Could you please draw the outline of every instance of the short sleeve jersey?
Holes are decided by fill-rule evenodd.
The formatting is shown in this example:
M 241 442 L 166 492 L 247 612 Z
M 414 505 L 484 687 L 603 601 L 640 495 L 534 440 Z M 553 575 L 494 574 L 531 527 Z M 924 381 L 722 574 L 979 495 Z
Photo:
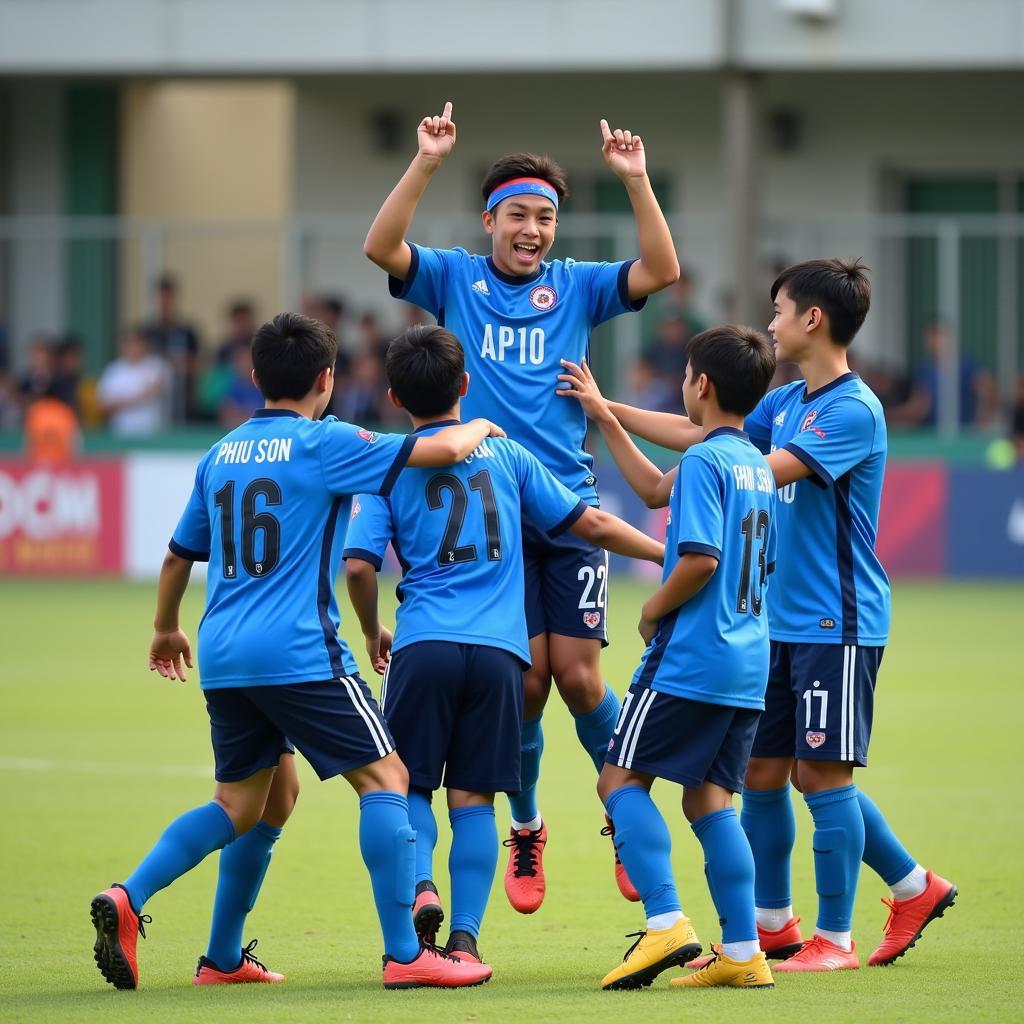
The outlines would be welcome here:
M 472 255 L 463 249 L 437 250 L 408 243 L 412 256 L 406 280 L 389 279 L 392 295 L 422 306 L 458 337 L 464 348 L 471 383 L 461 409 L 464 418 L 485 417 L 492 420 L 541 460 L 557 478 L 588 504 L 598 504 L 592 458 L 583 448 L 587 426 L 585 413 L 578 402 L 555 395 L 562 357 L 577 363 L 588 357 L 591 329 L 612 317 L 642 308 L 645 300 L 629 301 L 628 272 L 632 262 L 600 263 L 555 260 L 542 266 L 536 274 L 518 278 L 498 270 L 490 256 Z
M 566 530 L 585 512 L 587 505 L 553 477 L 535 457 L 512 439 L 488 438 L 463 462 L 445 469 L 409 469 L 403 472 L 389 497 L 359 496 L 354 507 L 343 557 L 363 559 L 379 569 L 390 541 L 403 569 L 393 650 L 426 640 L 455 641 L 505 649 L 530 664 L 526 622 L 521 527 L 522 514 L 553 537 Z M 432 424 L 422 431 L 431 434 L 444 424 Z
M 752 440 L 764 451 L 785 450 L 793 454 L 811 470 L 811 475 L 779 489 L 779 543 L 782 556 L 772 589 L 769 616 L 772 640 L 794 642 L 881 646 L 887 644 L 890 618 L 890 585 L 874 549 L 887 449 L 886 423 L 879 400 L 855 373 L 850 372 L 809 394 L 801 381 L 768 392 L 745 423 Z
M 768 576 L 774 569 L 776 545 L 774 480 L 765 459 L 742 431 L 726 427 L 712 431 L 683 455 L 670 499 L 663 577 L 666 581 L 684 553 L 707 554 L 719 559 L 717 569 L 700 591 L 662 619 L 634 677 L 633 684 L 687 699 L 728 706 L 762 710 L 769 666 L 769 639 L 766 606 Z
M 169 544 L 171 551 L 184 558 L 209 561 L 206 607 L 198 632 L 199 673 L 203 689 L 320 681 L 354 673 L 357 665 L 338 634 L 340 618 L 334 590 L 353 493 L 368 491 L 388 494 L 408 458 L 416 439 L 405 435 L 376 434 L 332 418 L 317 422 L 285 410 L 262 410 L 212 447 L 198 465 L 193 492 Z

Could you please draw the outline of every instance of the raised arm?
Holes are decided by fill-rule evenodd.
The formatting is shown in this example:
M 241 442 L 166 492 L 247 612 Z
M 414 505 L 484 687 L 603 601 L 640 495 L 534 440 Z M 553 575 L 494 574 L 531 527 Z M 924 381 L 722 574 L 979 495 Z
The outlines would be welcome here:
M 596 545 L 609 551 L 630 557 L 662 564 L 664 559 L 664 545 L 611 514 L 589 506 L 570 528 L 572 532 Z
M 154 621 L 154 631 L 149 650 L 149 669 L 166 678 L 187 681 L 182 662 L 190 670 L 193 666 L 190 641 L 179 625 L 180 605 L 188 584 L 193 562 L 168 551 L 163 562 L 158 582 L 157 605 Z
M 434 467 L 449 466 L 461 461 L 467 457 L 488 437 L 506 437 L 505 431 L 486 419 L 478 418 L 465 423 L 447 427 L 432 436 L 417 437 L 406 465 L 413 467 Z
M 627 431 L 662 447 L 682 452 L 702 439 L 703 431 L 687 417 L 674 414 L 646 410 L 615 402 L 608 402 L 609 410 Z
M 633 210 L 637 228 L 639 257 L 629 269 L 628 280 L 629 298 L 634 300 L 647 296 L 672 284 L 679 278 L 680 268 L 671 234 L 646 172 L 645 151 L 641 137 L 623 129 L 610 130 L 607 120 L 601 119 L 600 126 L 603 143 L 602 154 L 609 168 L 623 183 Z
M 418 151 L 409 167 L 382 205 L 369 230 L 364 243 L 364 253 L 370 260 L 395 277 L 404 280 L 409 270 L 411 259 L 410 250 L 405 241 L 419 202 L 429 183 L 430 179 L 453 148 L 456 140 L 456 126 L 451 119 L 452 103 L 447 101 L 442 114 L 424 117 L 417 128 Z
M 588 417 L 599 426 L 603 437 L 621 472 L 631 487 L 650 509 L 667 506 L 676 472 L 675 468 L 666 475 L 640 451 L 611 411 L 599 388 L 586 361 L 579 365 L 567 360 L 561 360 L 565 373 L 558 377 L 559 381 L 568 384 L 569 388 L 561 388 L 556 392 L 563 397 L 571 397 L 579 400 Z

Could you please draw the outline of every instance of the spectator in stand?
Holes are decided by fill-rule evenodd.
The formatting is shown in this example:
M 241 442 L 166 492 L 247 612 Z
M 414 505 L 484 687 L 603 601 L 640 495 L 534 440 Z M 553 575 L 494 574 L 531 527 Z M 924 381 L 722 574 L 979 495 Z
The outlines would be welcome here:
M 944 354 L 949 350 L 951 339 L 948 329 L 940 321 L 932 321 L 926 325 L 924 332 L 925 362 L 913 379 L 909 397 L 904 403 L 888 411 L 887 418 L 891 425 L 934 429 L 941 421 L 941 407 L 943 392 L 942 373 Z M 959 422 L 961 426 L 982 426 L 990 423 L 995 410 L 994 383 L 991 375 L 983 369 L 968 355 L 961 351 L 958 366 Z
M 12 431 L 18 429 L 21 424 L 21 405 L 16 384 L 10 373 L 5 369 L 0 369 L 0 431 Z
M 55 348 L 54 339 L 44 334 L 38 334 L 30 341 L 27 367 L 18 382 L 18 390 L 24 410 L 30 402 L 48 393 L 53 386 L 55 375 Z
M 681 388 L 682 380 L 685 374 L 689 344 L 693 336 L 688 325 L 681 317 L 672 316 L 660 321 L 653 343 L 649 345 L 645 353 L 654 371 L 670 384 L 676 384 Z
M 139 437 L 152 436 L 168 425 L 168 401 L 172 391 L 172 371 L 165 359 L 151 351 L 145 329 L 136 328 L 127 331 L 122 338 L 119 357 L 105 368 L 98 383 L 97 395 L 111 432 L 120 437 Z
M 681 391 L 681 378 L 678 386 L 674 387 L 666 377 L 659 374 L 655 361 L 650 354 L 642 354 L 630 369 L 630 389 L 623 401 L 628 405 L 653 411 L 680 414 L 684 413 Z
M 1011 421 L 1010 440 L 1013 445 L 1017 463 L 1024 463 L 1024 373 L 1017 377 L 1015 403 L 1011 413 Z
M 25 454 L 29 461 L 46 466 L 66 465 L 74 459 L 81 447 L 81 434 L 78 417 L 70 405 L 57 396 L 55 387 L 51 386 L 50 390 L 32 401 L 26 411 L 24 421 Z
M 264 398 L 252 379 L 253 365 L 251 353 L 251 345 L 242 345 L 236 344 L 231 351 L 230 373 L 225 394 L 219 407 L 219 420 L 225 428 L 232 429 L 249 419 L 256 410 L 263 407 Z
M 376 356 L 383 368 L 384 361 L 391 339 L 383 334 L 376 314 L 371 311 L 365 311 L 360 318 L 358 324 L 359 352 Z
M 154 355 L 162 356 L 170 366 L 172 371 L 170 402 L 172 421 L 179 424 L 195 418 L 195 386 L 199 369 L 199 338 L 193 327 L 181 319 L 177 310 L 178 289 L 175 279 L 169 275 L 164 275 L 156 283 L 157 318 L 143 329 Z
M 682 320 L 686 334 L 686 343 L 696 335 L 708 327 L 707 319 L 697 310 L 695 302 L 695 278 L 690 267 L 681 267 L 679 279 L 662 294 L 663 298 L 660 305 L 660 319 L 677 319 Z
M 381 363 L 373 352 L 362 352 L 354 359 L 348 385 L 337 399 L 336 405 L 338 418 L 351 423 L 379 423 L 382 419 L 382 400 L 386 392 L 386 386 Z
M 54 372 L 52 388 L 52 394 L 72 409 L 77 417 L 81 418 L 81 401 L 80 390 L 83 380 L 83 354 L 81 342 L 74 334 L 67 334 L 54 350 Z
M 251 349 L 252 339 L 257 326 L 253 303 L 244 299 L 237 299 L 228 306 L 228 332 L 217 348 L 216 357 L 218 365 L 226 366 L 233 363 L 236 348 Z

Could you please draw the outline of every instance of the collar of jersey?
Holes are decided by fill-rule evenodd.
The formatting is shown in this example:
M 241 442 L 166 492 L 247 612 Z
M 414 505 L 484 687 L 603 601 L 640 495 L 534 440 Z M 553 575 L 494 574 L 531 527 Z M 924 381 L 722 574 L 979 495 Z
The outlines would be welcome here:
M 301 414 L 293 410 L 264 408 L 253 411 L 252 418 L 286 417 L 301 418 Z
M 852 380 L 859 379 L 859 375 L 852 371 L 848 371 L 827 384 L 819 388 L 812 392 L 805 392 L 801 399 L 802 403 L 806 404 L 844 383 Z
M 454 419 L 448 419 L 424 424 L 414 429 L 412 433 L 417 433 L 428 429 L 441 428 L 453 425 L 457 425 L 461 421 Z
M 486 258 L 486 264 L 490 272 L 497 278 L 504 283 L 511 285 L 524 285 L 532 283 L 539 279 L 544 273 L 546 268 L 543 264 L 537 272 L 531 275 L 525 276 L 519 276 L 507 274 L 496 267 L 492 256 L 488 255 Z
M 707 441 L 715 437 L 722 436 L 731 436 L 738 437 L 742 439 L 748 439 L 748 434 L 737 428 L 726 426 L 722 426 L 711 431 L 703 440 Z

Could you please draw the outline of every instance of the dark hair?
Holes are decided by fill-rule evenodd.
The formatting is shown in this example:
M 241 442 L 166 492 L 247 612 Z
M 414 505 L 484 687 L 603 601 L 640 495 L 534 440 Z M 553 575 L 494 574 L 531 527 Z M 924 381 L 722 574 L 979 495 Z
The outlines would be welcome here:
M 231 302 L 228 308 L 228 314 L 232 318 L 244 315 L 252 315 L 254 311 L 253 303 L 248 300 L 244 299 L 238 299 Z
M 838 345 L 848 346 L 865 320 L 870 304 L 870 284 L 867 277 L 869 270 L 859 258 L 850 263 L 838 259 L 824 259 L 804 262 L 787 268 L 781 272 L 772 285 L 771 294 L 773 302 L 782 287 L 801 313 L 813 306 L 819 306 L 828 317 L 830 338 Z
M 560 205 L 570 195 L 565 170 L 550 157 L 527 152 L 521 152 L 502 157 L 493 164 L 484 177 L 481 190 L 485 204 L 493 191 L 505 182 L 524 177 L 540 178 L 550 184 L 556 193 Z
M 718 404 L 722 411 L 744 416 L 750 413 L 765 394 L 776 368 L 776 359 L 773 347 L 765 336 L 752 328 L 735 325 L 722 325 L 701 332 L 691 340 L 688 351 L 688 359 L 692 379 L 704 373 L 714 386 Z
M 464 353 L 460 343 L 454 334 L 442 327 L 430 325 L 415 325 L 406 330 L 391 342 L 385 357 L 385 371 L 390 387 L 405 409 L 414 416 L 425 417 L 437 416 L 451 409 L 458 399 L 464 372 Z
M 319 320 L 297 313 L 283 312 L 258 328 L 253 337 L 252 346 L 252 360 L 259 388 L 266 399 L 276 401 L 285 399 L 300 400 L 309 393 L 317 377 L 324 369 L 334 366 L 337 354 L 337 342 L 333 331 Z

